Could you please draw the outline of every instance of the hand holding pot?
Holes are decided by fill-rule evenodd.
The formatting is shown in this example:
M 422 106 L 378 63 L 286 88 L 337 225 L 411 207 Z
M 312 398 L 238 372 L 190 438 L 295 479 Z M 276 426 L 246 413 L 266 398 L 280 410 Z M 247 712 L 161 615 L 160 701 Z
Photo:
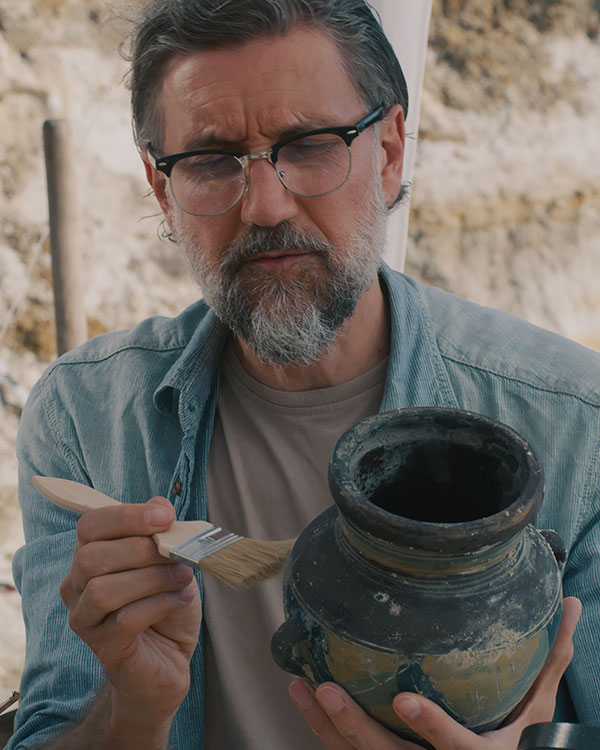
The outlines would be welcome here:
M 552 720 L 559 682 L 573 655 L 572 637 L 581 612 L 580 601 L 572 597 L 564 600 L 563 614 L 557 637 L 543 669 L 525 698 L 502 728 L 478 736 L 453 720 L 437 705 L 421 696 L 403 693 L 394 698 L 393 709 L 397 715 L 436 750 L 516 750 L 522 730 L 531 724 Z M 416 750 L 421 746 L 407 740 L 402 740 L 370 718 L 339 686 L 329 683 L 319 686 L 315 694 L 302 680 L 294 680 L 290 687 L 290 696 L 301 713 L 328 750 Z
M 552 720 L 559 682 L 573 655 L 573 634 L 581 613 L 581 605 L 578 599 L 571 597 L 564 600 L 563 615 L 556 640 L 544 667 L 528 694 L 508 722 L 500 729 L 480 735 L 475 734 L 453 720 L 436 704 L 418 695 L 401 693 L 394 700 L 393 707 L 396 714 L 436 750 L 516 750 L 522 730 L 531 724 Z M 328 750 L 415 750 L 421 746 L 399 738 L 373 720 L 337 685 L 330 683 L 320 685 L 315 694 L 302 680 L 294 680 L 290 686 L 290 696 L 298 709 Z
M 559 628 L 562 606 L 562 586 L 559 561 L 546 537 L 531 524 L 543 499 L 543 469 L 527 442 L 511 428 L 482 415 L 459 410 L 424 407 L 385 412 L 360 421 L 338 440 L 330 466 L 330 486 L 335 503 L 310 523 L 297 539 L 289 558 L 283 585 L 285 621 L 271 638 L 273 658 L 283 669 L 305 679 L 313 689 L 325 683 L 337 683 L 376 722 L 408 742 L 420 740 L 392 707 L 398 693 L 414 693 L 434 701 L 459 725 L 479 736 L 499 728 L 519 706 L 543 668 Z

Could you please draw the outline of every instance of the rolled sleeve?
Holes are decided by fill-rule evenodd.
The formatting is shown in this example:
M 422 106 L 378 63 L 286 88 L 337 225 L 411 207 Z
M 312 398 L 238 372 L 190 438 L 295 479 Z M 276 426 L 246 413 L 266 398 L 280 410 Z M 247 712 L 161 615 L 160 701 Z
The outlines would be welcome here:
M 47 739 L 57 734 L 80 716 L 94 699 L 97 690 L 103 681 L 103 671 L 90 649 L 73 633 L 68 624 L 68 612 L 59 595 L 59 585 L 69 571 L 76 540 L 77 515 L 57 508 L 36 492 L 30 478 L 36 474 L 82 480 L 84 475 L 75 456 L 66 446 L 57 416 L 61 411 L 61 405 L 53 394 L 50 378 L 43 378 L 32 391 L 21 420 L 17 444 L 17 454 L 19 461 L 19 501 L 21 506 L 26 544 L 16 552 L 13 562 L 13 575 L 22 598 L 27 641 L 26 659 L 20 687 L 21 696 L 13 735 L 6 750 L 37 748 Z

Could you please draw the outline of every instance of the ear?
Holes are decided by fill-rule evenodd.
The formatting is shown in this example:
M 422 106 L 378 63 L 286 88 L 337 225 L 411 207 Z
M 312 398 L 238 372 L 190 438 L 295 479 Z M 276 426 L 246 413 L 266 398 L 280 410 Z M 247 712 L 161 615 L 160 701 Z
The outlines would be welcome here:
M 171 222 L 172 209 L 170 197 L 168 190 L 168 181 L 166 175 L 158 170 L 151 164 L 147 151 L 145 149 L 139 152 L 144 165 L 147 180 L 159 204 L 171 232 L 173 232 L 172 221 Z
M 392 107 L 382 122 L 380 128 L 381 162 L 381 173 L 383 189 L 387 204 L 391 205 L 396 199 L 401 189 L 405 140 L 405 131 L 404 114 L 401 105 L 397 104 Z

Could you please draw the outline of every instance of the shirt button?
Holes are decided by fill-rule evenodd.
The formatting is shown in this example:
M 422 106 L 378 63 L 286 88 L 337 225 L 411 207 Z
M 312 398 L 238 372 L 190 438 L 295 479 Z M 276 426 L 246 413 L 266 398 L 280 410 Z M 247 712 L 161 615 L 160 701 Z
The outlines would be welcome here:
M 172 488 L 172 493 L 175 495 L 180 495 L 181 493 L 181 483 L 180 479 L 177 479 L 174 483 L 173 487 Z

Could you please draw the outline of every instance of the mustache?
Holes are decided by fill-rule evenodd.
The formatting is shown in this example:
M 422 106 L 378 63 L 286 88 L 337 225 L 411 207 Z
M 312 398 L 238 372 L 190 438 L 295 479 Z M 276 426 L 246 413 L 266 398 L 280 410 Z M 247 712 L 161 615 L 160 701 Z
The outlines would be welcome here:
M 244 236 L 232 241 L 226 247 L 221 260 L 221 270 L 226 273 L 235 272 L 246 262 L 252 260 L 266 252 L 277 250 L 287 253 L 311 252 L 327 256 L 335 252 L 335 246 L 310 232 L 296 229 L 290 222 L 286 221 L 272 227 L 266 227 L 254 226 L 248 229 Z

